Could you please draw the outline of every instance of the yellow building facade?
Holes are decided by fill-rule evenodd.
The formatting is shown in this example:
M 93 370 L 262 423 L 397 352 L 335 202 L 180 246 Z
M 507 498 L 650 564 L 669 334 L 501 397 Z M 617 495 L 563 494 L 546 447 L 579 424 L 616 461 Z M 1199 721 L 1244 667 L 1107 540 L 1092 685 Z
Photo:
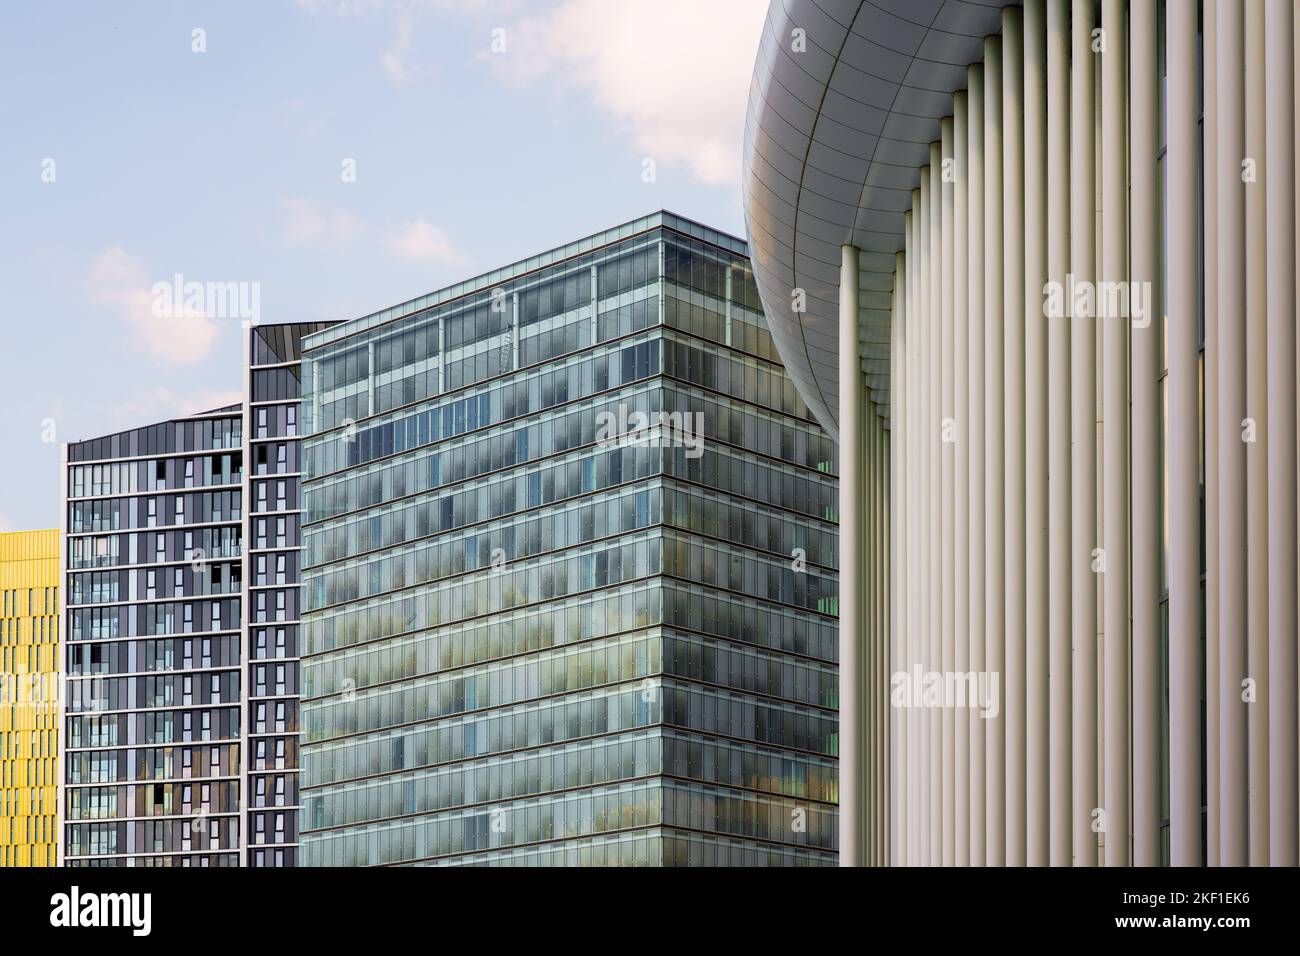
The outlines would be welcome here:
M 58 593 L 59 577 L 59 530 L 0 533 L 0 866 L 52 866 L 57 864 L 57 793 L 59 633 Z

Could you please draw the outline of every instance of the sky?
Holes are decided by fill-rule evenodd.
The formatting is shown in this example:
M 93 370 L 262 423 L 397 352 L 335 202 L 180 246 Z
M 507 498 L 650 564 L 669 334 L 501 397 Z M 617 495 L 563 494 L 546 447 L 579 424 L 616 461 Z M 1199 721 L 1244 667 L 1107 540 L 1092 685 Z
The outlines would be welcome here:
M 58 526 L 60 445 L 239 401 L 242 317 L 267 323 L 355 318 L 662 208 L 744 237 L 739 177 L 745 106 L 767 0 L 141 0 L 107 3 L 49 0 L 0 8 L 0 531 Z M 188 302 L 158 294 L 180 284 L 235 285 L 243 300 Z

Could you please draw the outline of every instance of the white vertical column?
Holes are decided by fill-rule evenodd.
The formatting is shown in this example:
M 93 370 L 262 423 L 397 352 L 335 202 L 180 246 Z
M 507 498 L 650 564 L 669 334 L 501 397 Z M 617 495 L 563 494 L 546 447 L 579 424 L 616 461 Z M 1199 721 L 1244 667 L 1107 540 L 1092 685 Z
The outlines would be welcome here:
M 966 665 L 957 668 L 961 674 L 971 670 L 978 676 L 984 671 L 985 547 L 984 477 L 984 330 L 985 278 L 983 255 L 984 239 L 984 67 L 978 64 L 968 67 L 967 208 L 967 271 L 968 299 L 965 317 L 967 353 L 966 425 L 963 437 L 967 451 L 966 474 L 967 598 L 964 614 L 966 632 Z M 969 863 L 977 867 L 985 864 L 985 778 L 984 727 L 976 706 L 961 712 L 963 732 L 967 735 Z
M 1216 98 L 1215 176 L 1217 255 L 1206 263 L 1216 268 L 1216 390 L 1207 396 L 1207 421 L 1213 413 L 1219 422 L 1215 507 L 1219 518 L 1217 549 L 1207 549 L 1207 560 L 1217 562 L 1218 658 L 1216 664 L 1218 687 L 1217 737 L 1211 738 L 1211 746 L 1217 745 L 1217 773 L 1206 778 L 1217 793 L 1209 828 L 1218 832 L 1219 864 L 1238 867 L 1247 863 L 1247 705 L 1241 701 L 1241 681 L 1246 675 L 1245 551 L 1246 515 L 1246 445 L 1241 439 L 1242 420 L 1246 415 L 1245 386 L 1245 188 L 1240 171 L 1244 147 L 1243 79 L 1243 11 L 1239 2 L 1216 3 L 1214 58 L 1216 81 L 1211 93 Z
M 1102 318 L 1104 349 L 1102 372 L 1104 384 L 1103 522 L 1106 563 L 1104 575 L 1104 757 L 1105 863 L 1110 866 L 1128 866 L 1129 803 L 1128 796 L 1129 699 L 1128 695 L 1129 641 L 1128 432 L 1129 314 L 1106 315 Z M 1106 43 L 1102 59 L 1102 274 L 1104 281 L 1124 283 L 1127 277 L 1127 164 L 1126 160 L 1127 46 L 1125 0 L 1103 0 L 1102 22 Z
M 1269 417 L 1268 510 L 1270 525 L 1268 564 L 1269 582 L 1269 845 L 1269 863 L 1274 866 L 1297 865 L 1298 778 L 1297 773 L 1297 436 L 1295 363 L 1296 347 L 1295 133 L 1294 10 L 1291 0 L 1267 0 L 1265 11 L 1266 169 L 1268 177 L 1267 236 L 1267 376 Z
M 929 628 L 927 639 L 926 671 L 939 668 L 941 660 L 944 597 L 951 594 L 951 584 L 944 585 L 942 550 L 944 536 L 942 415 L 942 380 L 945 374 L 943 358 L 942 284 L 945 274 L 943 252 L 942 219 L 943 196 L 942 173 L 943 146 L 940 142 L 931 144 L 929 186 L 929 278 L 927 295 L 929 313 L 927 415 L 923 430 L 923 439 L 929 457 L 926 508 L 928 516 L 928 569 L 930 577 Z M 930 820 L 926 834 L 929 864 L 933 866 L 943 863 L 944 806 L 943 755 L 943 715 L 926 708 L 923 719 L 928 723 Z
M 1043 288 L 1048 276 L 1048 192 L 1046 0 L 1024 0 L 1024 235 L 1025 461 L 1026 725 L 1026 864 L 1036 867 L 1050 863 L 1050 769 L 1049 582 L 1048 419 L 1048 330 L 1043 308 Z
M 865 495 L 864 448 L 865 383 L 859 367 L 859 254 L 855 246 L 843 245 L 839 290 L 839 393 L 837 422 L 839 433 L 839 580 L 844 583 L 839 595 L 839 865 L 847 867 L 862 865 L 861 847 L 863 796 L 860 785 L 862 769 L 861 749 L 862 687 L 860 672 L 865 605 L 859 584 L 864 555 L 862 503 Z
M 905 562 L 908 530 L 907 490 L 911 480 L 906 463 L 907 419 L 910 409 L 907 369 L 907 317 L 911 304 L 911 268 L 907 258 L 913 248 L 912 211 L 904 213 L 904 251 L 896 255 L 894 298 L 895 311 L 891 329 L 891 394 L 890 523 L 891 621 L 888 666 L 884 675 L 887 695 L 892 684 L 890 675 L 902 669 L 906 656 L 904 649 L 908 631 L 908 582 Z M 907 779 L 908 746 L 905 721 L 892 714 L 889 747 L 891 762 L 890 786 L 891 826 L 890 866 L 905 865 L 908 799 L 904 791 Z
M 1097 576 L 1093 569 L 1097 519 L 1096 402 L 1096 332 L 1094 316 L 1070 311 L 1070 469 L 1068 565 L 1070 584 L 1072 671 L 1072 799 L 1071 824 L 1074 865 L 1095 866 L 1097 836 L 1092 830 L 1093 811 L 1097 804 L 1097 674 L 1096 670 Z M 1073 283 L 1092 282 L 1096 276 L 1095 199 L 1094 55 L 1091 49 L 1094 14 L 1093 0 L 1075 0 L 1072 5 L 1070 97 L 1070 238 L 1069 263 L 1074 282 L 1067 285 L 1067 299 L 1071 299 Z
M 1002 37 L 986 37 L 984 44 L 984 230 L 982 240 L 985 270 L 983 319 L 984 351 L 984 494 L 985 504 L 983 565 L 985 577 L 984 670 L 997 676 L 997 717 L 977 716 L 978 732 L 983 735 L 985 786 L 985 849 L 982 862 L 993 867 L 1005 864 L 1005 773 L 1004 769 L 1006 692 L 1005 682 L 1004 477 L 1004 344 L 1003 241 L 1004 229 L 1003 186 L 1006 173 L 1003 163 Z
M 911 250 L 911 209 L 904 213 L 904 250 L 894 255 L 894 295 L 896 311 L 889 339 L 892 372 L 889 381 L 889 477 L 889 613 L 891 623 L 881 677 L 884 681 L 883 707 L 889 723 L 888 741 L 885 753 L 888 769 L 885 797 L 889 805 L 888 856 L 885 865 L 904 866 L 907 849 L 907 804 L 902 794 L 907 778 L 907 765 L 905 713 L 893 713 L 891 697 L 893 678 L 905 656 L 902 650 L 907 631 L 907 568 L 905 563 L 907 540 L 907 455 L 903 445 L 906 440 L 907 377 L 906 344 L 910 286 L 907 282 L 907 256 Z
M 1003 396 L 1005 464 L 1003 494 L 1005 541 L 1005 674 L 1004 678 L 1005 760 L 1005 864 L 1022 867 L 1026 862 L 1026 762 L 1028 745 L 1026 731 L 1026 639 L 1025 616 L 1026 578 L 1025 544 L 1027 495 L 1025 478 L 1026 364 L 1024 199 L 1024 69 L 1022 12 L 1013 5 L 1002 10 L 1002 166 L 1003 210 L 1002 225 L 1004 380 Z
M 1073 860 L 1072 707 L 1071 587 L 1073 576 L 1071 541 L 1071 419 L 1070 410 L 1071 380 L 1069 318 L 1047 315 L 1048 359 L 1048 624 L 1049 644 L 1048 673 L 1050 751 L 1049 756 L 1049 858 L 1053 866 L 1069 866 Z M 1049 0 L 1047 12 L 1047 227 L 1048 279 L 1067 293 L 1063 298 L 1065 315 L 1069 317 L 1070 219 L 1070 178 L 1069 13 L 1068 0 Z
M 877 414 L 875 420 L 878 439 L 880 473 L 878 497 L 877 518 L 880 535 L 880 572 L 877 590 L 880 597 L 878 616 L 878 638 L 874 658 L 875 674 L 874 678 L 877 721 L 876 735 L 876 787 L 880 808 L 876 818 L 877 849 L 876 866 L 889 866 L 891 851 L 889 773 L 889 745 L 891 724 L 888 641 L 891 630 L 890 623 L 894 601 L 889 586 L 892 573 L 892 532 L 889 517 L 892 468 L 890 433 L 883 418 Z
M 916 592 L 924 586 L 917 573 L 920 514 L 917 510 L 922 471 L 914 458 L 914 427 L 919 411 L 916 356 L 922 327 L 918 295 L 922 272 L 919 231 L 919 190 L 913 190 L 911 210 L 905 213 L 905 252 L 895 255 L 903 292 L 897 320 L 901 331 L 896 358 L 901 377 L 891 381 L 891 411 L 887 430 L 881 421 L 885 470 L 882 503 L 886 574 L 898 584 L 893 593 L 884 588 L 885 609 L 882 627 L 888 630 L 892 618 L 899 623 L 899 634 L 879 657 L 880 706 L 885 740 L 896 739 L 899 753 L 883 763 L 882 791 L 887 808 L 896 825 L 884 829 L 885 865 L 914 865 L 913 846 L 922 810 L 919 795 L 919 763 L 923 759 L 912 711 L 892 707 L 892 675 L 908 669 L 924 603 Z
M 1153 866 L 1159 862 L 1159 756 L 1160 696 L 1158 690 L 1160 587 L 1159 501 L 1161 474 L 1158 453 L 1162 412 L 1159 393 L 1161 317 L 1152 300 L 1149 323 L 1131 330 L 1132 572 L 1132 613 L 1133 801 L 1134 865 Z M 1159 239 L 1157 230 L 1160 198 L 1157 164 L 1159 125 L 1156 0 L 1130 0 L 1130 199 L 1131 280 L 1143 289 L 1158 290 Z
M 871 702 L 869 748 L 867 752 L 874 809 L 868 824 L 871 850 L 869 865 L 881 866 L 884 858 L 884 829 L 881 825 L 886 813 L 883 784 L 885 779 L 881 757 L 886 752 L 883 736 L 886 725 L 881 707 L 881 650 L 887 638 L 888 586 L 885 485 L 887 470 L 884 458 L 885 435 L 882 420 L 872 404 L 868 403 L 866 415 L 871 427 L 869 435 L 872 440 L 872 501 L 873 509 L 871 526 L 873 559 L 872 563 L 873 577 L 868 594 L 872 597 L 871 618 L 872 641 L 868 648 L 867 667 L 870 689 L 868 698 Z
M 1247 517 L 1247 673 L 1256 683 L 1258 704 L 1247 709 L 1248 759 L 1249 862 L 1253 865 L 1269 864 L 1269 726 L 1267 701 L 1271 698 L 1273 676 L 1269 669 L 1269 552 L 1270 518 L 1268 509 L 1269 409 L 1268 399 L 1267 248 L 1266 221 L 1269 183 L 1266 156 L 1263 0 L 1246 0 L 1244 36 L 1245 91 L 1245 157 L 1255 165 L 1255 179 L 1246 184 L 1245 247 L 1246 313 L 1246 416 L 1254 421 L 1255 440 L 1246 447 Z
M 940 228 L 941 256 L 939 300 L 941 332 L 941 427 L 945 432 L 956 419 L 954 404 L 954 230 L 955 207 L 954 182 L 945 175 L 940 182 Z M 955 526 L 954 517 L 955 467 L 955 446 L 940 435 L 941 531 L 942 617 L 939 667 L 946 673 L 953 669 L 955 642 Z M 943 708 L 939 716 L 941 727 L 941 790 L 942 794 L 941 857 L 944 865 L 953 866 L 955 846 L 955 792 L 954 715 L 951 708 Z M 951 160 L 954 156 L 954 120 L 950 117 L 941 121 L 942 156 Z
M 1168 362 L 1167 393 L 1168 513 L 1170 825 L 1171 862 L 1182 867 L 1201 863 L 1200 732 L 1199 457 L 1199 423 L 1197 337 L 1198 204 L 1197 162 L 1198 106 L 1197 8 L 1190 4 L 1171 4 L 1167 9 L 1167 190 Z
M 954 174 L 952 186 L 954 215 L 951 223 L 953 256 L 949 281 L 952 287 L 953 313 L 952 396 L 947 413 L 955 423 L 954 434 L 952 492 L 953 535 L 951 558 L 954 588 L 952 631 L 945 630 L 945 639 L 952 642 L 944 672 L 964 673 L 968 668 L 969 608 L 969 462 L 972 444 L 972 415 L 969 405 L 968 380 L 970 372 L 968 311 L 970 294 L 968 217 L 970 172 L 969 161 L 969 91 L 954 94 L 953 140 Z M 952 725 L 953 837 L 953 865 L 968 866 L 970 861 L 969 813 L 971 769 L 968 750 L 969 732 L 967 711 L 945 707 L 945 721 Z
M 931 148 L 928 242 L 930 251 L 927 288 L 930 329 L 927 345 L 926 372 L 928 383 L 926 390 L 926 419 L 923 430 L 923 443 L 927 451 L 927 565 L 930 576 L 929 629 L 925 642 L 926 670 L 939 667 L 942 638 L 942 612 L 943 590 L 941 544 L 943 533 L 942 510 L 941 435 L 942 311 L 941 307 L 942 247 L 941 217 L 942 203 L 942 145 L 936 142 Z M 930 816 L 926 837 L 929 865 L 939 865 L 942 861 L 943 786 L 942 771 L 942 720 L 940 714 L 927 709 L 924 713 L 929 744 L 929 786 Z
M 906 495 L 909 513 L 908 532 L 909 624 L 906 656 L 901 668 L 909 673 L 920 660 L 920 641 L 927 632 L 924 617 L 928 603 L 924 598 L 928 583 L 921 574 L 923 546 L 923 510 L 928 503 L 923 496 L 925 474 L 921 459 L 920 433 L 921 427 L 922 344 L 929 319 L 922 304 L 927 246 L 923 233 L 926 212 L 921 203 L 921 187 L 913 190 L 911 232 L 914 269 L 909 270 L 912 300 L 908 330 L 908 393 L 911 400 L 907 416 L 909 476 Z M 927 821 L 925 795 L 922 785 L 922 774 L 927 756 L 927 742 L 921 737 L 921 716 L 910 706 L 905 712 L 908 744 L 908 817 L 907 848 L 909 865 L 922 865 L 921 832 Z M 927 172 L 922 170 L 921 183 L 927 184 Z
M 1206 778 L 1207 864 L 1219 866 L 1219 797 L 1216 782 L 1219 778 L 1219 711 L 1220 707 L 1219 578 L 1214 563 L 1219 550 L 1219 423 L 1216 409 L 1219 390 L 1218 298 L 1218 242 L 1217 157 L 1218 144 L 1217 61 L 1217 0 L 1205 0 L 1202 7 L 1203 117 L 1202 125 L 1204 226 L 1204 342 L 1203 353 L 1205 458 L 1203 462 L 1205 530 L 1205 606 Z
M 1295 57 L 1300 48 L 1300 16 L 1293 10 L 1293 39 L 1292 46 L 1294 83 L 1293 88 L 1293 104 L 1300 104 L 1300 64 L 1295 64 Z M 1293 161 L 1300 157 L 1300 123 L 1293 121 Z M 1297 513 L 1300 514 L 1300 447 L 1297 451 Z M 1293 374 L 1300 380 L 1300 336 L 1297 335 L 1296 364 L 1293 370 Z M 1296 190 L 1294 209 L 1295 222 L 1300 225 L 1300 190 Z M 1300 542 L 1298 542 L 1296 592 L 1300 595 Z M 1300 241 L 1295 241 L 1296 258 L 1295 265 L 1297 274 L 1300 274 Z M 1297 712 L 1298 732 L 1300 732 L 1300 712 Z M 1297 706 L 1300 706 L 1300 690 L 1298 690 Z M 1296 676 L 1300 684 L 1300 672 Z M 1300 857 L 1300 845 L 1296 852 Z
M 876 629 L 876 611 L 880 606 L 875 586 L 879 576 L 879 525 L 876 521 L 876 494 L 879 488 L 879 474 L 876 450 L 875 412 L 866 389 L 860 348 L 858 358 L 858 375 L 863 381 L 862 441 L 862 484 L 857 486 L 862 498 L 862 567 L 856 583 L 862 608 L 862 643 L 858 650 L 858 679 L 862 681 L 861 716 L 861 737 L 858 741 L 859 764 L 858 786 L 862 788 L 862 812 L 858 819 L 859 866 L 876 866 L 876 844 L 875 822 L 879 807 L 876 801 L 875 748 L 876 714 L 874 656 L 879 633 Z

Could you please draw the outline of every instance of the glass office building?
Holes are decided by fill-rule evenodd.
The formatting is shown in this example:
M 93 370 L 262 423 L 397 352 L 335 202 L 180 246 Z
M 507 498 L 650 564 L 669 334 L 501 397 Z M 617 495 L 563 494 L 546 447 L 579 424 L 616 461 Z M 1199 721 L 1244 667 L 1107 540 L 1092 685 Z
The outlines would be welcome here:
M 302 794 L 301 865 L 470 864 L 525 865 L 816 865 L 836 862 L 836 489 L 834 448 L 783 371 L 763 316 L 743 241 L 661 212 L 410 302 L 309 335 L 303 340 Z

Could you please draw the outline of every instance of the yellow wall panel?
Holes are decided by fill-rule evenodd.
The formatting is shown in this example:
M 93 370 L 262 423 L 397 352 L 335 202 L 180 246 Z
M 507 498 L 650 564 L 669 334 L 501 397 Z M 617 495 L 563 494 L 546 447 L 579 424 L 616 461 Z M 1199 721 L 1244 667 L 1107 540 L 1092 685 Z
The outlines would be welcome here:
M 58 593 L 59 575 L 59 531 L 51 530 L 0 533 L 0 866 L 52 866 L 57 864 L 57 698 L 59 663 Z

